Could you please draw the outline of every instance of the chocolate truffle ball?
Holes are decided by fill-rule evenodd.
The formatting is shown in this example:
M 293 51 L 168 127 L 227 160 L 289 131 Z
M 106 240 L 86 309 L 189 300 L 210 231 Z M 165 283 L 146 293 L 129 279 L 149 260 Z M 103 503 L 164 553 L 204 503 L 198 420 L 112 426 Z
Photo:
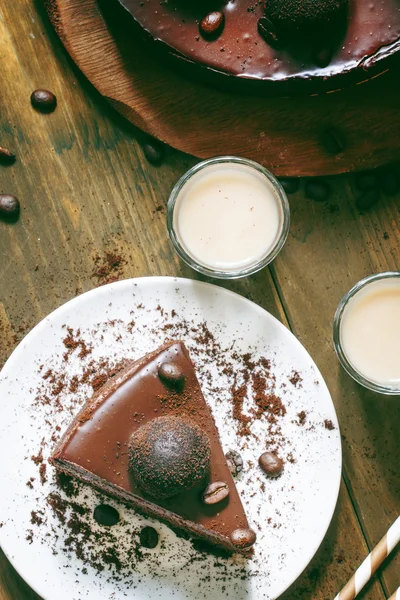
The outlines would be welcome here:
M 290 30 L 303 28 L 323 23 L 326 24 L 340 14 L 348 4 L 348 0 L 268 0 L 266 10 L 266 15 L 278 28 Z
M 167 416 L 156 418 L 141 427 L 131 436 L 129 451 L 129 464 L 132 475 L 144 492 L 153 497 L 159 499 L 169 498 L 185 490 L 190 489 L 203 481 L 209 472 L 211 451 L 208 437 L 196 424 L 178 417 Z

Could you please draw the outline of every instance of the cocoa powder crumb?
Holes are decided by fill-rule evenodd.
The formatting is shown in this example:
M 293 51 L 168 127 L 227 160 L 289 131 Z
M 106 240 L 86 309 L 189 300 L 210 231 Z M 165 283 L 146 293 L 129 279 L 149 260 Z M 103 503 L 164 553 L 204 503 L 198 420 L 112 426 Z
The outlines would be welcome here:
M 293 370 L 290 379 L 289 377 L 290 384 L 291 382 L 294 387 L 302 387 L 301 384 L 301 383 L 303 380 L 301 376 L 297 371 Z
M 123 276 L 123 266 L 126 262 L 122 255 L 116 253 L 111 251 L 107 251 L 103 258 L 96 256 L 94 260 L 94 268 L 92 273 L 92 277 L 96 278 L 99 284 L 102 285 L 116 281 L 117 281 Z
M 47 481 L 47 476 L 46 474 L 47 470 L 47 466 L 44 462 L 40 465 L 39 470 L 40 480 L 42 485 L 44 485 Z
M 305 424 L 307 417 L 307 413 L 303 410 L 297 414 L 298 420 L 298 424 L 302 426 Z
M 67 330 L 68 334 L 63 340 L 63 345 L 67 348 L 67 352 L 65 352 L 63 357 L 64 361 L 68 361 L 71 354 L 78 348 L 80 349 L 78 356 L 79 358 L 83 359 L 92 352 L 92 347 L 86 344 L 84 340 L 81 337 L 81 332 L 79 328 L 75 333 L 72 328 L 68 327 Z
M 324 420 L 324 425 L 327 430 L 331 431 L 335 429 L 335 427 L 332 421 L 327 419 Z
M 34 455 L 31 456 L 31 460 L 38 466 L 42 463 L 43 463 L 43 448 L 40 448 L 40 450 L 38 454 L 36 456 Z

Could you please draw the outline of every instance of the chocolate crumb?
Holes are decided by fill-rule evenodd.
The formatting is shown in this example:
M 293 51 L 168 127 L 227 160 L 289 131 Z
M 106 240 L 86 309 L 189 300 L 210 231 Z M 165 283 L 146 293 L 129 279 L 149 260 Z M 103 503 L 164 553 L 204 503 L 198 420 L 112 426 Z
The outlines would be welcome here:
M 298 424 L 302 426 L 305 424 L 307 417 L 307 413 L 303 410 L 297 414 L 298 420 L 299 418 Z

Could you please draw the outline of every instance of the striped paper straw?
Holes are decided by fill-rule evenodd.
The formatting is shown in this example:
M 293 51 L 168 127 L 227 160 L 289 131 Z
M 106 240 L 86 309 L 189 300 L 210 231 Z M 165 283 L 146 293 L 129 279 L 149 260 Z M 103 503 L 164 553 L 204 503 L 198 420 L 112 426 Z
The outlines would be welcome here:
M 390 600 L 400 600 L 400 586 L 395 593 L 388 599 Z
M 386 558 L 400 541 L 400 515 L 386 534 L 360 566 L 350 580 L 335 598 L 335 600 L 353 600 L 360 592 Z M 399 600 L 397 596 L 392 597 Z

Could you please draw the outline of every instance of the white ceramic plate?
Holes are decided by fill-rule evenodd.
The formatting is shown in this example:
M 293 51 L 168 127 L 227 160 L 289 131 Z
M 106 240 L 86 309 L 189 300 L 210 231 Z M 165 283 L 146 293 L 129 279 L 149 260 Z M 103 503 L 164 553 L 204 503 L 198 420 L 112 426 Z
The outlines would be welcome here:
M 94 290 L 70 301 L 41 322 L 26 336 L 5 365 L 0 378 L 0 522 L 0 543 L 10 561 L 30 586 L 46 600 L 118 600 L 129 596 L 138 599 L 169 599 L 226 598 L 275 599 L 295 580 L 312 559 L 328 528 L 337 501 L 341 470 L 341 443 L 335 410 L 327 388 L 310 356 L 290 332 L 269 313 L 242 297 L 218 287 L 185 279 L 155 277 L 117 282 Z M 82 562 L 66 543 L 67 532 L 45 499 L 57 489 L 52 468 L 47 464 L 46 481 L 40 484 L 38 467 L 46 462 L 55 440 L 78 410 L 91 388 L 82 383 L 74 393 L 69 390 L 70 379 L 93 361 L 97 370 L 102 357 L 117 359 L 138 357 L 172 337 L 183 339 L 194 357 L 207 400 L 213 409 L 224 449 L 235 448 L 241 451 L 246 466 L 236 482 L 250 521 L 257 532 L 258 539 L 254 558 L 248 560 L 241 558 L 219 559 L 193 549 L 191 542 L 177 537 L 164 525 L 137 515 L 131 510 L 108 501 L 121 512 L 121 523 L 106 530 L 93 521 L 92 511 L 100 501 L 98 495 L 85 487 L 74 501 L 87 509 L 87 520 L 99 540 L 89 547 L 95 554 L 110 543 L 117 547 L 124 566 L 129 549 L 137 546 L 138 532 L 144 523 L 153 525 L 159 532 L 162 543 L 154 550 L 144 550 L 143 558 L 117 573 L 111 564 L 102 572 Z M 251 423 L 252 436 L 247 440 L 236 433 L 238 423 L 232 418 L 231 386 L 235 372 L 240 385 L 244 354 L 249 352 L 255 361 L 262 355 L 272 362 L 268 388 L 282 399 L 287 412 L 270 428 L 264 417 Z M 277 480 L 268 479 L 257 466 L 257 458 L 269 444 L 273 449 L 277 445 L 285 463 L 284 474 Z M 90 354 L 79 359 L 80 345 L 64 359 L 66 327 L 72 327 L 91 348 Z M 50 369 L 64 378 L 64 387 L 52 382 L 52 376 L 42 377 Z M 250 412 L 254 402 L 250 389 L 243 409 Z M 205 323 L 214 336 L 214 343 L 204 332 L 201 323 Z M 31 523 L 33 511 L 43 521 L 40 525 Z M 44 462 L 30 460 L 42 449 Z M 306 412 L 306 422 L 300 426 L 298 413 Z M 233 367 L 223 372 L 221 361 Z M 326 420 L 331 421 L 335 428 L 326 428 Z M 210 348 L 216 355 L 210 360 Z

